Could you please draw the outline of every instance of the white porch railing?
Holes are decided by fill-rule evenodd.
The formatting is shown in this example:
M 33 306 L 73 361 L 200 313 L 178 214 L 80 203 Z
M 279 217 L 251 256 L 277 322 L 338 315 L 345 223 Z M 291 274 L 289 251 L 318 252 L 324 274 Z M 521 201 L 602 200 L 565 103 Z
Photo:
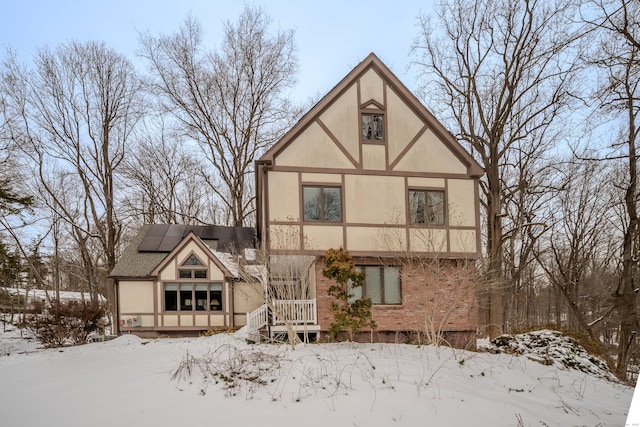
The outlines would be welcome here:
M 275 307 L 274 318 L 274 324 L 283 324 L 287 323 L 299 325 L 304 324 L 317 324 L 317 314 L 316 301 L 314 298 L 309 300 L 276 300 L 274 303 Z
M 274 301 L 273 320 L 273 325 L 282 325 L 286 323 L 296 325 L 313 324 L 317 324 L 317 307 L 315 298 L 308 300 L 278 300 Z M 247 314 L 247 326 L 250 331 L 257 331 L 268 324 L 269 311 L 267 304 L 264 304 L 257 309 Z
M 258 331 L 268 323 L 268 315 L 269 311 L 267 306 L 268 305 L 264 304 L 252 312 L 247 313 L 247 327 L 251 332 Z

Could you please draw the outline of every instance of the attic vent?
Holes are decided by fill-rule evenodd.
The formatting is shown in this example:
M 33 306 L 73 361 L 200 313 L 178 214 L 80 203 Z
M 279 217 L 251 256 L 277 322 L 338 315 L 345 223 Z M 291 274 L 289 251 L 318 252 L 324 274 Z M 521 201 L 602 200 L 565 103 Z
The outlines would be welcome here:
M 185 266 L 201 266 L 203 265 L 201 261 L 193 255 L 192 255 L 182 264 Z

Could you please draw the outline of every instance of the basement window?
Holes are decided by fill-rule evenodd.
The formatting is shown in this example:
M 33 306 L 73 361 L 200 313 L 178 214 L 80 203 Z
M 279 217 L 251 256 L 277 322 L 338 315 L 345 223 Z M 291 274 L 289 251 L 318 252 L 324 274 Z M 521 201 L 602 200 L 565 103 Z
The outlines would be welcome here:
M 383 305 L 402 304 L 400 272 L 400 267 L 394 266 L 357 266 L 357 269 L 365 274 L 365 279 L 362 286 L 350 289 L 352 296 L 351 300 L 354 301 L 364 296 L 370 298 L 374 305 Z

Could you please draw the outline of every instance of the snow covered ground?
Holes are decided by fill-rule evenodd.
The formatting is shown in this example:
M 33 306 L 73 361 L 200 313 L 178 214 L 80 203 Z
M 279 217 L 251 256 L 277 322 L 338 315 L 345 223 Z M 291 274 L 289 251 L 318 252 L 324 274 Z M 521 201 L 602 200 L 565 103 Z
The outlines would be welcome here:
M 284 346 L 247 344 L 237 335 L 222 334 L 209 337 L 145 340 L 129 335 L 110 341 L 60 349 L 43 350 L 31 341 L 19 339 L 16 330 L 0 335 L 0 426 L 202 426 L 217 425 L 240 426 L 393 426 L 624 426 L 634 389 L 558 363 L 548 365 L 522 355 L 479 353 L 426 346 L 351 343 L 300 345 L 293 351 Z

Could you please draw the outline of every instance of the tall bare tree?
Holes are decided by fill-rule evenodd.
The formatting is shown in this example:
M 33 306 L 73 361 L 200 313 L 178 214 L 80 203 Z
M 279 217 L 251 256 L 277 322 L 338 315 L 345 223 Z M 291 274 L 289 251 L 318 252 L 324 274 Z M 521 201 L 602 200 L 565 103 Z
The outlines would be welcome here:
M 261 9 L 247 5 L 235 24 L 226 22 L 223 42 L 218 51 L 204 50 L 202 28 L 193 18 L 188 18 L 176 35 L 154 37 L 148 34 L 140 34 L 141 55 L 146 59 L 153 74 L 150 87 L 160 98 L 165 111 L 173 116 L 183 133 L 199 143 L 202 152 L 212 168 L 205 176 L 209 185 L 209 190 L 218 195 L 228 212 L 229 225 L 240 226 L 253 222 L 254 195 L 251 190 L 253 161 L 264 150 L 276 141 L 293 123 L 300 113 L 285 96 L 292 87 L 298 70 L 293 30 L 270 32 L 270 20 Z
M 42 48 L 35 57 L 32 70 L 20 64 L 15 55 L 8 55 L 3 65 L 4 82 L 3 89 L 8 98 L 13 116 L 11 138 L 31 156 L 42 196 L 40 201 L 48 205 L 68 225 L 82 255 L 83 266 L 92 291 L 98 289 L 93 282 L 96 277 L 105 277 L 115 265 L 122 227 L 116 207 L 115 182 L 117 169 L 121 166 L 132 131 L 142 115 L 139 80 L 131 63 L 121 55 L 99 42 L 73 42 L 59 46 L 55 51 Z
M 625 376 L 628 362 L 637 340 L 637 332 L 640 327 L 637 293 L 639 287 L 638 276 L 638 260 L 640 256 L 640 221 L 638 217 L 638 203 L 640 196 L 638 185 L 638 165 L 637 144 L 640 132 L 640 3 L 633 0 L 595 0 L 588 3 L 588 9 L 584 15 L 587 22 L 594 30 L 597 48 L 593 53 L 592 62 L 597 66 L 601 76 L 597 96 L 600 109 L 618 120 L 620 130 L 616 141 L 613 145 L 614 151 L 610 156 L 624 162 L 624 167 L 618 185 L 622 194 L 621 203 L 623 207 L 622 224 L 622 240 L 620 262 L 620 278 L 617 288 L 612 296 L 614 305 L 618 313 L 620 325 L 616 371 L 619 376 Z
M 413 45 L 414 63 L 420 70 L 425 80 L 422 87 L 426 103 L 438 110 L 444 105 L 453 119 L 453 127 L 458 138 L 469 146 L 485 167 L 486 177 L 481 183 L 486 229 L 487 260 L 484 290 L 481 294 L 482 321 L 487 327 L 487 333 L 493 337 L 503 329 L 504 291 L 509 282 L 505 274 L 504 256 L 506 203 L 515 196 L 510 191 L 523 191 L 522 186 L 510 188 L 505 182 L 505 167 L 516 152 L 538 157 L 554 144 L 553 126 L 567 105 L 575 56 L 567 51 L 573 39 L 570 22 L 572 7 L 571 2 L 531 0 L 451 0 L 442 4 L 435 27 L 426 15 L 419 18 L 420 31 Z
M 548 278 L 548 282 L 560 292 L 568 309 L 567 327 L 586 333 L 595 341 L 601 340 L 595 328 L 611 311 L 607 309 L 608 304 L 590 304 L 596 300 L 604 302 L 602 295 L 610 290 L 610 284 L 603 280 L 598 287 L 590 286 L 590 279 L 607 270 L 612 261 L 611 250 L 611 237 L 614 233 L 612 206 L 613 191 L 610 180 L 603 178 L 612 175 L 611 165 L 591 160 L 576 161 L 564 163 L 559 180 L 559 193 L 550 204 L 552 213 L 549 223 L 550 233 L 538 249 L 536 256 Z M 562 301 L 556 301 L 556 305 L 560 305 Z

